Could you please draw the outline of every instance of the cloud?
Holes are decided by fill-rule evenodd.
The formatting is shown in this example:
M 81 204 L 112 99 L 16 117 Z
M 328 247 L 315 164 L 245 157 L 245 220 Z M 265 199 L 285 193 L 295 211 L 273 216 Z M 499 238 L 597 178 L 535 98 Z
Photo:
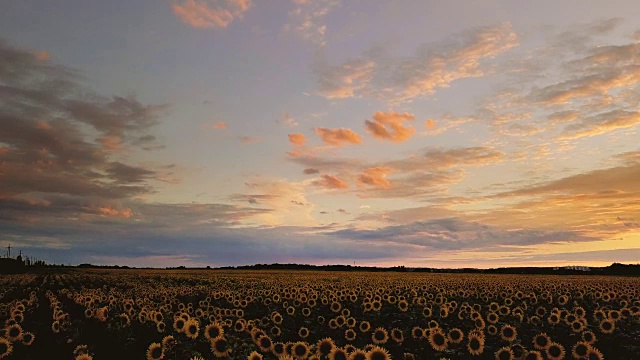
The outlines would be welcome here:
M 316 180 L 312 182 L 313 185 L 324 188 L 329 190 L 346 189 L 349 187 L 347 183 L 336 176 L 324 174 L 325 175 L 321 175 L 320 179 Z
M 238 139 L 244 144 L 254 144 L 259 142 L 262 141 L 262 138 L 258 137 L 246 136 L 242 136 Z
M 321 128 L 322 127 L 314 129 L 316 134 L 320 137 L 323 142 L 329 145 L 338 146 L 342 146 L 348 143 L 353 144 L 361 144 L 361 136 L 350 129 L 344 128 L 333 128 L 335 129 Z
M 277 226 L 285 224 L 305 226 L 315 225 L 315 221 L 311 214 L 315 206 L 307 199 L 305 191 L 305 185 L 301 183 L 290 182 L 282 179 L 264 179 L 260 178 L 255 182 L 245 184 L 251 191 L 247 194 L 235 194 L 230 199 L 235 201 L 248 202 L 253 205 L 259 204 L 261 208 L 268 210 L 268 212 L 258 214 L 250 219 L 252 224 L 273 226 Z M 305 208 L 300 210 L 300 204 L 304 204 Z
M 373 116 L 373 120 L 366 120 L 365 123 L 367 130 L 373 137 L 383 140 L 388 140 L 394 142 L 403 142 L 409 139 L 414 134 L 415 130 L 413 127 L 409 126 L 404 127 L 403 122 L 408 121 L 413 121 L 415 117 L 413 114 L 406 113 L 386 112 L 376 112 Z
M 302 39 L 309 42 L 314 45 L 324 47 L 326 44 L 326 31 L 327 29 L 325 21 L 326 16 L 334 9 L 340 5 L 339 0 L 322 0 L 306 1 L 294 0 L 293 2 L 296 6 L 293 10 L 289 12 L 289 23 L 284 26 L 284 32 L 292 32 Z
M 391 183 L 386 179 L 386 175 L 390 173 L 391 169 L 383 167 L 374 167 L 372 168 L 368 168 L 363 171 L 364 172 L 357 177 L 358 181 L 363 184 L 374 186 L 374 187 L 387 188 L 391 187 Z
M 334 66 L 324 65 L 317 71 L 319 84 L 319 94 L 328 99 L 342 99 L 356 97 L 368 86 L 369 82 L 373 79 L 375 66 L 375 62 L 371 60 L 355 59 L 344 63 L 338 66 Z
M 348 158 L 328 158 L 305 156 L 288 159 L 307 168 L 317 169 L 322 172 L 330 172 L 338 175 L 341 179 L 352 178 L 362 186 L 354 191 L 362 198 L 397 198 L 431 196 L 440 193 L 446 193 L 451 185 L 462 180 L 465 173 L 463 168 L 485 166 L 502 162 L 505 158 L 505 154 L 491 147 L 480 147 L 458 148 L 449 149 L 427 148 L 416 154 L 396 160 L 372 162 Z
M 425 97 L 434 93 L 436 89 L 450 86 L 456 80 L 486 76 L 488 72 L 484 62 L 497 56 L 518 45 L 517 36 L 509 23 L 472 29 L 452 36 L 439 44 L 424 45 L 417 49 L 414 57 L 398 58 L 381 55 L 380 49 L 371 49 L 359 58 L 349 60 L 339 66 L 321 65 L 317 71 L 319 80 L 320 94 L 330 99 L 357 97 L 361 95 L 372 96 L 394 104 L 410 102 L 417 98 Z
M 295 144 L 293 145 L 301 146 L 305 144 L 306 140 L 306 139 L 305 135 L 298 133 L 291 133 L 293 134 L 289 134 L 288 136 L 290 143 Z
M 280 120 L 278 120 L 278 123 L 283 124 L 286 126 L 291 127 L 296 127 L 300 124 L 287 112 L 286 111 L 283 115 L 283 118 Z
M 595 240 L 576 231 L 554 231 L 531 229 L 505 229 L 476 222 L 467 221 L 457 218 L 440 218 L 431 220 L 397 225 L 392 225 L 375 229 L 362 229 L 352 228 L 325 233 L 329 235 L 354 240 L 405 244 L 432 250 L 472 250 L 495 251 L 498 247 L 527 246 L 563 242 L 581 242 Z
M 640 112 L 636 111 L 617 110 L 613 110 L 608 112 L 594 115 L 573 123 L 565 127 L 559 138 L 560 140 L 575 139 L 583 137 L 589 137 L 607 133 L 614 130 L 628 128 L 635 126 L 640 124 Z
M 316 174 L 320 172 L 318 169 L 311 168 L 307 168 L 303 170 L 303 173 L 306 175 Z
M 185 23 L 197 28 L 225 28 L 236 19 L 240 19 L 248 11 L 252 4 L 252 0 L 174 0 L 172 6 L 173 11 L 176 16 Z
M 403 172 L 408 171 L 414 171 L 415 169 L 436 170 L 446 169 L 463 166 L 483 166 L 502 162 L 505 154 L 489 146 L 481 146 L 479 147 L 473 147 L 445 149 L 431 148 L 425 150 L 419 155 L 413 155 L 404 159 L 386 162 L 385 165 L 395 170 Z
M 39 61 L 45 62 L 43 61 L 48 61 L 50 58 L 51 57 L 49 52 L 45 51 L 38 51 L 36 57 Z
M 217 123 L 210 124 L 208 127 L 212 129 L 225 129 L 229 126 L 224 122 L 215 122 Z
M 10 46 L 5 41 L 0 41 L 0 78 L 4 79 L 0 93 L 0 120 L 3 129 L 0 133 L 2 160 L 0 164 L 0 197 L 8 207 L 3 212 L 3 217 L 27 221 L 40 221 L 47 218 L 66 221 L 85 217 L 118 215 L 124 218 L 131 218 L 133 213 L 128 210 L 135 197 L 153 193 L 152 184 L 164 175 L 163 171 L 145 166 L 136 166 L 112 159 L 116 150 L 120 159 L 126 158 L 132 150 L 148 148 L 156 138 L 148 133 L 166 111 L 168 105 L 144 105 L 132 97 L 104 97 L 83 87 L 80 82 L 80 75 L 71 69 L 41 60 L 40 54 Z

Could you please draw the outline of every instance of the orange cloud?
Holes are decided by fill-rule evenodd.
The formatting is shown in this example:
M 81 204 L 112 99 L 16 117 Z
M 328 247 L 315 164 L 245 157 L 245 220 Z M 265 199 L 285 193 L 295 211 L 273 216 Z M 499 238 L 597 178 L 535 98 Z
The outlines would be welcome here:
M 302 146 L 300 145 L 304 145 L 306 141 L 306 139 L 305 135 L 298 133 L 293 133 L 288 135 L 289 140 L 292 144 Z
M 335 176 L 324 174 L 326 175 L 321 175 L 321 178 L 312 182 L 313 185 L 331 190 L 338 189 L 344 189 L 348 188 L 348 184 L 346 182 Z
M 382 112 L 376 112 L 373 116 L 373 121 L 367 120 L 365 121 L 365 125 L 368 131 L 372 136 L 383 140 L 387 140 L 395 142 L 402 142 L 408 140 L 416 130 L 412 127 L 408 126 L 407 127 L 403 126 L 403 121 L 409 121 L 414 120 L 414 115 L 408 113 Z
M 131 209 L 127 208 L 119 210 L 111 207 L 109 206 L 98 207 L 98 213 L 104 216 L 130 218 L 134 215 Z
M 251 0 L 176 0 L 172 6 L 174 14 L 185 23 L 197 28 L 210 28 L 227 27 L 235 18 L 241 18 L 251 5 Z
M 589 137 L 606 133 L 614 130 L 633 127 L 640 124 L 640 112 L 620 110 L 615 110 L 608 112 L 599 114 L 585 119 L 580 122 L 567 126 L 558 139 L 564 140 L 571 139 L 575 139 L 583 137 Z
M 49 60 L 50 58 L 50 53 L 46 51 L 41 51 L 36 54 L 36 57 L 38 60 L 43 62 Z
M 358 93 L 362 91 L 369 83 L 374 75 L 375 63 L 369 60 L 360 59 L 349 61 L 339 66 L 329 66 L 322 70 L 319 75 L 320 89 L 320 94 L 329 99 L 340 99 L 356 97 Z
M 227 124 L 224 122 L 217 122 L 215 123 L 210 125 L 207 127 L 214 129 L 225 129 L 227 128 Z
M 436 125 L 435 121 L 433 119 L 429 119 L 425 121 L 425 127 L 430 130 L 434 129 Z
M 103 148 L 110 151 L 117 151 L 122 149 L 123 147 L 122 140 L 119 136 L 113 135 L 108 135 L 100 138 L 99 141 Z
M 332 129 L 322 128 L 316 128 L 315 133 L 321 138 L 323 142 L 330 145 L 339 146 L 345 145 L 346 143 L 357 144 L 361 143 L 361 136 L 350 129 L 346 128 L 336 128 Z
M 391 168 L 381 167 L 374 167 L 365 169 L 362 174 L 358 176 L 358 181 L 363 184 L 371 185 L 375 187 L 385 188 L 389 188 L 392 184 L 386 179 L 386 175 L 391 172 Z

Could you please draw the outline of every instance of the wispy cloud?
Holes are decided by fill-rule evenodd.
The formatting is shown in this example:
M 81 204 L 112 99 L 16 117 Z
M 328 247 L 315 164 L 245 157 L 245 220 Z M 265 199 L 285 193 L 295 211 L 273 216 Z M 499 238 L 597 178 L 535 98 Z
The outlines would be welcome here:
M 197 28 L 225 28 L 236 19 L 242 18 L 244 13 L 248 11 L 252 4 L 252 0 L 174 0 L 172 6 L 173 11 L 176 16 L 185 23 Z
M 439 88 L 449 87 L 456 80 L 467 78 L 483 77 L 492 71 L 483 65 L 484 61 L 491 59 L 518 45 L 517 36 L 508 22 L 499 25 L 469 30 L 451 37 L 439 44 L 424 45 L 418 49 L 413 57 L 399 58 L 378 55 L 381 51 L 369 51 L 360 58 L 349 60 L 338 66 L 323 65 L 319 67 L 318 74 L 321 95 L 331 99 L 356 97 L 362 95 L 373 96 L 394 104 L 408 102 L 432 94 Z
M 313 185 L 324 188 L 328 190 L 333 190 L 346 189 L 349 187 L 347 183 L 341 179 L 336 176 L 324 174 L 319 179 L 312 182 Z
M 340 1 L 336 0 L 293 0 L 295 8 L 289 12 L 289 23 L 284 26 L 284 31 L 293 33 L 302 39 L 311 43 L 317 46 L 326 46 L 326 37 L 327 27 L 325 18 L 331 11 L 340 6 Z

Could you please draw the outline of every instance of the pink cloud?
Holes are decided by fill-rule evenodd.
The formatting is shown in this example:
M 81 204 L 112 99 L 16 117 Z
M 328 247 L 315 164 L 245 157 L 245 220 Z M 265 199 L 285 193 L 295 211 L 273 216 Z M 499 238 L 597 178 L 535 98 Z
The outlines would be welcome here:
M 344 145 L 348 143 L 355 144 L 361 144 L 361 136 L 350 129 L 346 128 L 336 128 L 332 129 L 324 128 L 317 128 L 313 131 L 321 138 L 323 142 L 327 144 L 336 146 L 340 146 Z
M 252 4 L 250 0 L 176 0 L 172 6 L 174 14 L 185 23 L 197 28 L 212 28 L 227 27 L 234 19 L 242 17 Z

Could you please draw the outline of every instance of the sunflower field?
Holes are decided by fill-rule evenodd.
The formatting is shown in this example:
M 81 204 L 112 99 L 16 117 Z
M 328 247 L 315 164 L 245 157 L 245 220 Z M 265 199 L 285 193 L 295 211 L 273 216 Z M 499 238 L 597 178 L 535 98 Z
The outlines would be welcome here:
M 334 360 L 439 359 L 640 359 L 640 278 L 625 277 L 402 273 L 330 272 L 308 271 L 128 270 L 78 269 L 39 274 L 7 275 L 0 277 L 0 359 L 188 359 L 329 359 Z

